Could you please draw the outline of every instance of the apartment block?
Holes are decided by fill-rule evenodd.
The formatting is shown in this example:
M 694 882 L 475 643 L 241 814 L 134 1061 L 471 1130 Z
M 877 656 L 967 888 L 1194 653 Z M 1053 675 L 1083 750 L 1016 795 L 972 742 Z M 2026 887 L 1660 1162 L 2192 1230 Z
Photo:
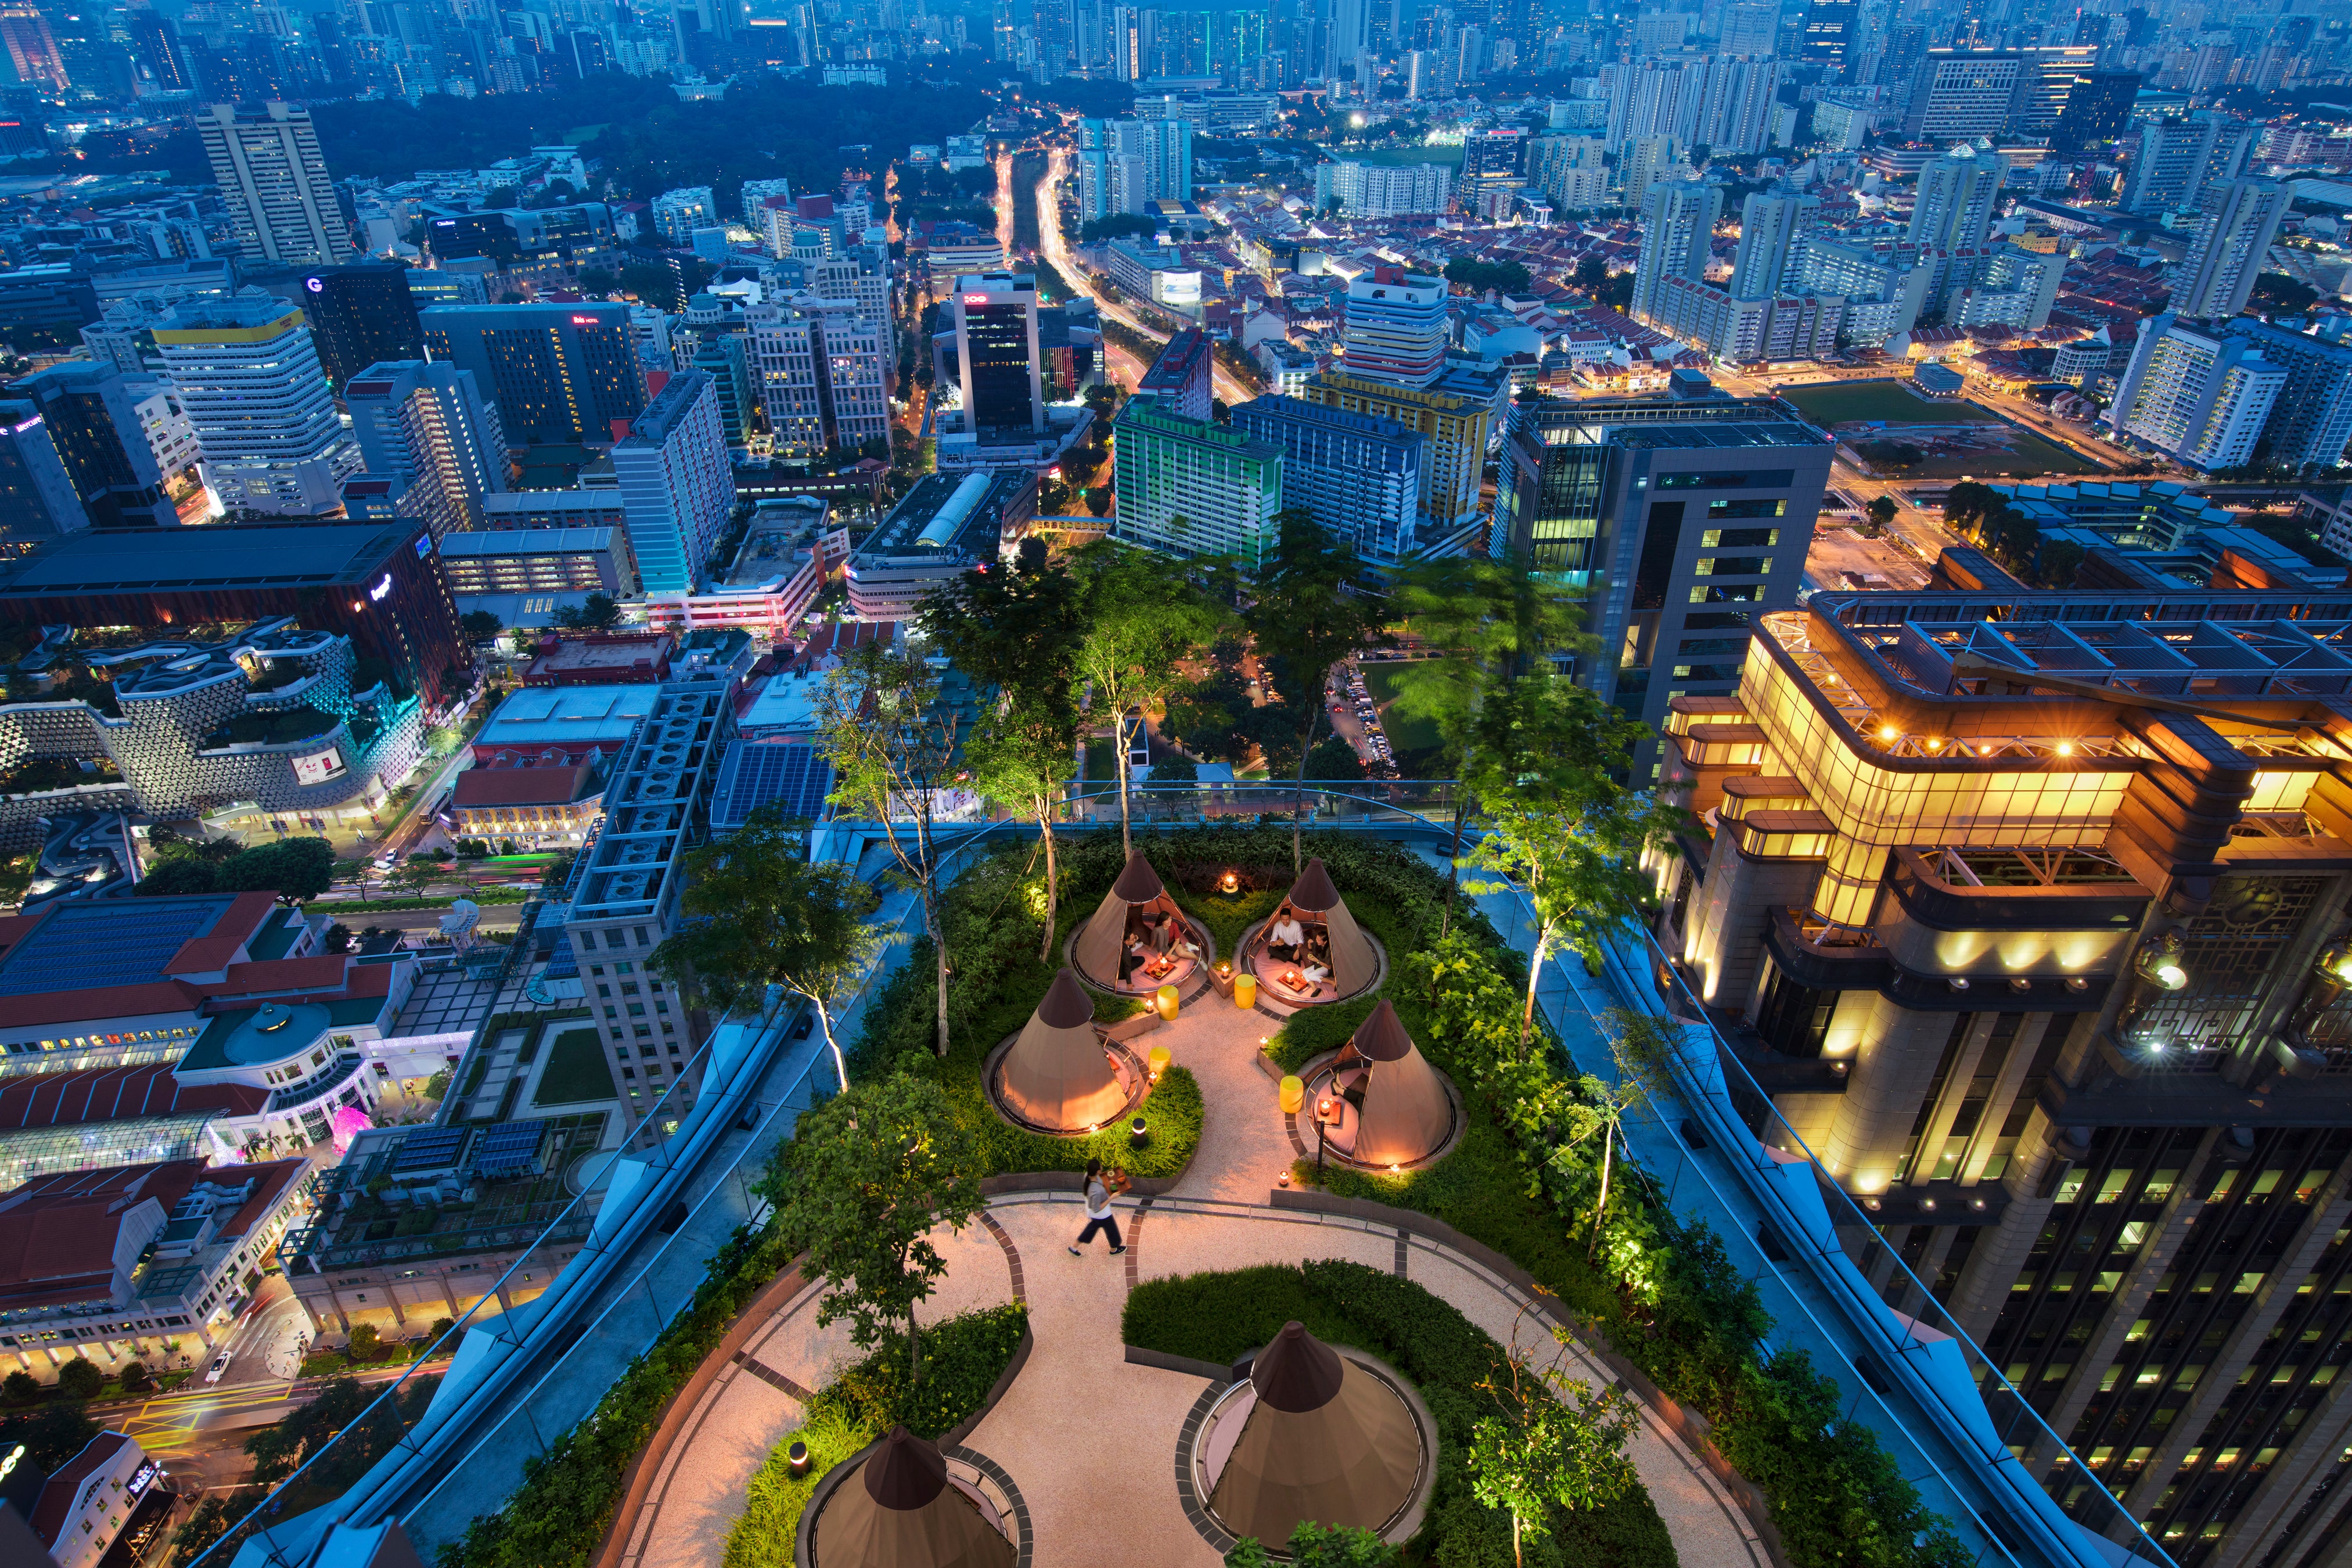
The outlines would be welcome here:
M 1255 569 L 1273 539 L 1273 520 L 1282 504 L 1282 456 L 1279 449 L 1240 431 L 1163 411 L 1150 400 L 1132 399 L 1121 411 L 1113 429 L 1117 536 L 1133 544 L 1180 556 L 1235 555 L 1247 569 Z
M 1418 433 L 1424 438 L 1420 510 L 1433 527 L 1447 533 L 1481 515 L 1484 467 L 1495 405 L 1488 399 L 1437 387 L 1415 388 L 1364 376 L 1352 369 L 1327 372 L 1308 378 L 1299 395 L 1307 401 L 1353 414 L 1381 418 Z
M 1334 538 L 1345 541 L 1360 559 L 1374 566 L 1393 567 L 1416 550 L 1425 438 L 1419 432 L 1391 420 L 1279 395 L 1256 398 L 1232 409 L 1233 428 L 1282 453 L 1281 508 L 1309 510 Z

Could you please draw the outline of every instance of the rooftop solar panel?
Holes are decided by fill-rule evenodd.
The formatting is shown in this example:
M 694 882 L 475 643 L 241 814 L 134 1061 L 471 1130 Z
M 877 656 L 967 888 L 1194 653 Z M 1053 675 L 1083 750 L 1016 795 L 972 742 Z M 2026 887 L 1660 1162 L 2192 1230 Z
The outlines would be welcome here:
M 483 1135 L 474 1155 L 474 1169 L 480 1174 L 494 1176 L 518 1173 L 538 1168 L 541 1147 L 549 1125 L 544 1120 L 505 1123 L 488 1129 Z
M 833 770 L 814 747 L 800 744 L 737 742 L 722 761 L 710 811 L 713 830 L 730 831 L 742 826 L 762 805 L 778 804 L 787 820 L 820 817 L 833 782 Z
M 163 979 L 164 967 L 187 942 L 211 930 L 234 902 L 229 897 L 65 902 L 0 961 L 0 996 L 152 984 Z
M 467 1129 L 427 1128 L 411 1133 L 404 1139 L 393 1157 L 391 1167 L 393 1173 L 401 1173 L 445 1169 L 456 1164 L 469 1133 Z

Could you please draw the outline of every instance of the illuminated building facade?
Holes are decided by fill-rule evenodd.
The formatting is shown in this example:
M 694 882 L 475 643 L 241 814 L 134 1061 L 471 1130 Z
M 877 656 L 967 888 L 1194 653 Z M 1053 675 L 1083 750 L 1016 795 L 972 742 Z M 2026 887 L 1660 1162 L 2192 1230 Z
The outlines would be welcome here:
M 1886 1243 L 1869 1277 L 1897 1311 L 1917 1311 L 1922 1285 L 2181 1568 L 2338 1562 L 2352 1512 L 2338 1479 L 2352 1420 L 2336 1382 L 2352 1344 L 2352 594 L 2035 594 L 2009 587 L 1975 593 L 1815 595 L 1806 606 L 1761 616 L 1735 693 L 1676 700 L 1667 718 L 1669 771 L 1703 823 L 1654 858 L 1660 941 L 1785 1125 L 1752 1103 L 1763 1136 L 1853 1194 Z M 2029 1446 L 2021 1458 L 2066 1507 L 2097 1505 L 2053 1450 Z

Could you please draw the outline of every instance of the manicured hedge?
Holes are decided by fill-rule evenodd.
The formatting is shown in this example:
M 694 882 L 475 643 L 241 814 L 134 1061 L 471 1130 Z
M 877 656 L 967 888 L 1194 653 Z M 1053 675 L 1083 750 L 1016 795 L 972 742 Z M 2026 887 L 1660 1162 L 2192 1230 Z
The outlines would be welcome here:
M 1479 1503 L 1471 1489 L 1465 1455 L 1475 1421 L 1499 1409 L 1475 1384 L 1505 1364 L 1504 1348 L 1455 1308 L 1420 1285 L 1357 1263 L 1328 1260 L 1148 1280 L 1130 1293 L 1122 1321 L 1125 1343 L 1224 1363 L 1271 1341 L 1288 1321 L 1299 1321 L 1319 1338 L 1361 1349 L 1386 1362 L 1414 1384 L 1439 1428 L 1437 1478 L 1415 1553 L 1420 1561 L 1452 1568 L 1506 1568 L 1514 1562 L 1508 1517 Z M 1679 1559 L 1646 1491 L 1638 1487 L 1602 1510 L 1576 1514 L 1554 1509 L 1548 1534 L 1526 1540 L 1526 1563 L 1545 1568 L 1673 1568 Z
M 794 1539 L 804 1507 L 824 1475 L 898 1423 L 934 1440 L 977 1411 L 1017 1350 L 1026 1316 L 1022 1305 L 1009 1304 L 952 1317 L 923 1331 L 924 1375 L 911 1394 L 905 1385 L 906 1362 L 902 1349 L 889 1345 L 846 1369 L 815 1394 L 801 1427 L 786 1435 L 747 1484 L 745 1510 L 730 1533 L 722 1558 L 724 1568 L 782 1568 L 792 1561 Z M 791 1477 L 785 1450 L 795 1438 L 807 1444 L 812 1460 L 805 1478 Z

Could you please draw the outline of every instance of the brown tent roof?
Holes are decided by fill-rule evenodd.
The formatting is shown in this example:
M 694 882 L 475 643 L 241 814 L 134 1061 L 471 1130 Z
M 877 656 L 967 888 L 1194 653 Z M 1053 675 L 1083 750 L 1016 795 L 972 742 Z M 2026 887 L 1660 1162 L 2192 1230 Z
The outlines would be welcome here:
M 1260 1400 L 1284 1412 L 1301 1413 L 1319 1408 L 1339 1393 L 1345 1369 L 1338 1354 L 1308 1334 L 1299 1321 L 1288 1321 L 1276 1339 L 1259 1353 L 1253 1363 L 1251 1380 Z
M 944 1461 L 936 1446 L 899 1426 L 868 1454 L 858 1484 L 844 1483 L 833 1491 L 812 1530 L 812 1558 L 817 1568 L 1013 1568 L 1018 1555 L 1013 1545 L 964 1491 L 948 1483 Z
M 1362 1366 L 1340 1357 L 1294 1324 L 1262 1355 L 1252 1377 L 1259 1394 L 1211 1492 L 1211 1508 L 1226 1529 L 1264 1541 L 1286 1542 L 1302 1521 L 1378 1531 L 1396 1520 L 1414 1493 L 1423 1463 L 1420 1431 L 1400 1394 Z M 1337 1371 L 1337 1386 L 1309 1409 L 1285 1410 L 1257 1380 L 1269 1357 L 1276 1364 L 1266 1374 L 1277 1394 L 1323 1383 L 1327 1368 Z M 1318 1368 L 1311 1378 L 1300 1378 L 1301 1370 L 1310 1363 Z M 1284 1348 L 1296 1331 L 1295 1348 Z
M 862 1479 L 867 1494 L 882 1507 L 902 1511 L 921 1508 L 934 1500 L 948 1484 L 944 1458 L 934 1444 L 917 1439 L 906 1426 L 896 1425 L 862 1468 Z
M 1452 1131 L 1454 1110 L 1444 1081 L 1407 1035 L 1389 1001 L 1384 997 L 1350 1041 L 1370 1064 L 1351 1156 L 1360 1163 L 1377 1166 L 1411 1164 L 1437 1152 Z
M 1035 1127 L 1060 1131 L 1074 1131 L 1096 1127 L 1118 1115 L 1128 1098 L 1096 1033 L 1092 1004 L 1070 968 L 1062 968 L 1040 1006 L 998 1065 L 998 1089 L 1007 1109 Z
M 1140 851 L 1134 851 L 1113 885 L 1112 892 L 1124 902 L 1130 904 L 1146 903 L 1159 898 L 1164 891 L 1164 884 Z
M 1290 890 L 1287 900 L 1293 907 L 1303 911 L 1318 914 L 1337 907 L 1341 901 L 1321 858 L 1309 859 Z
M 1093 1003 L 1070 968 L 1066 965 L 1060 968 L 1045 997 L 1035 1011 L 1035 1020 L 1053 1029 L 1066 1029 L 1083 1025 L 1091 1026 L 1094 1018 Z
M 1383 996 L 1353 1035 L 1350 1042 L 1359 1053 L 1375 1062 L 1395 1061 L 1416 1050 L 1416 1047 L 1400 1021 L 1390 1000 Z

